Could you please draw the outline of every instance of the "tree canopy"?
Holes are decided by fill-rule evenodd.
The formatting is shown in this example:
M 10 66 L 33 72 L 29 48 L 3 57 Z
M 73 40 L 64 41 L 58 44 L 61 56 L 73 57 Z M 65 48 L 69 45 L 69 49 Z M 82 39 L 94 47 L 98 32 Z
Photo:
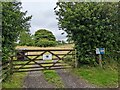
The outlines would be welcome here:
M 56 39 L 52 32 L 49 31 L 44 29 L 41 29 L 36 31 L 34 36 L 35 40 L 35 45 L 38 46 L 46 47 L 49 46 L 55 46 L 56 44 Z
M 9 53 L 12 53 L 11 50 L 14 50 L 15 44 L 16 41 L 17 43 L 17 40 L 20 34 L 20 32 L 24 31 L 29 32 L 30 23 L 29 22 L 32 16 L 26 16 L 27 10 L 26 12 L 22 12 L 21 9 L 22 8 L 21 5 L 23 3 L 15 1 L 13 2 L 2 2 L 2 44 L 3 60 L 9 58 L 7 57 L 11 54 Z
M 77 53 L 79 61 L 82 62 L 86 62 L 90 63 L 95 61 L 94 59 L 95 53 L 95 49 L 101 47 L 105 48 L 107 52 L 113 50 L 118 50 L 120 45 L 120 36 L 119 38 L 120 32 L 118 20 L 118 13 L 119 15 L 118 8 L 119 7 L 118 3 L 106 3 L 88 2 L 79 2 L 81 3 L 75 2 L 58 2 L 56 7 L 55 8 L 55 12 L 57 16 L 59 27 L 60 29 L 66 31 L 69 37 L 73 40 L 75 44 L 75 48 L 77 49 Z M 93 55 L 94 55 L 91 60 L 89 56 L 92 54 Z
M 20 34 L 18 41 L 19 39 L 19 45 L 24 46 L 24 45 L 29 46 L 34 46 L 34 41 L 31 34 L 25 31 L 22 31 Z

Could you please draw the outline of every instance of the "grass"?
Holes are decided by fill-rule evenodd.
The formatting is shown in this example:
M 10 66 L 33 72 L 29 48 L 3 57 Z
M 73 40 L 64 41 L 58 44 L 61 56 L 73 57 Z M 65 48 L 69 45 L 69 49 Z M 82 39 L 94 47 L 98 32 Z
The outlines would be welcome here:
M 107 88 L 112 87 L 117 87 L 118 85 L 118 71 L 114 69 L 108 68 L 102 69 L 104 68 L 96 67 L 92 67 L 84 66 L 82 67 L 77 69 L 73 69 L 72 72 L 77 75 L 83 78 L 88 81 L 88 82 L 98 86 L 99 87 Z
M 58 88 L 64 88 L 64 86 L 63 82 L 62 82 L 60 77 L 56 72 L 55 70 L 44 70 L 43 73 L 46 80 L 47 81 L 52 84 L 56 86 Z
M 43 70 L 44 77 L 46 80 L 47 81 L 52 84 L 58 88 L 63 88 L 64 86 L 63 82 L 62 82 L 60 77 L 56 72 L 55 70 Z M 42 66 L 51 66 L 51 64 L 45 64 Z M 45 62 L 52 62 L 52 60 L 45 60 Z
M 26 73 L 14 73 L 13 75 L 8 78 L 10 79 L 8 79 L 4 82 L 2 83 L 2 87 L 5 88 L 22 88 L 23 80 L 26 75 Z

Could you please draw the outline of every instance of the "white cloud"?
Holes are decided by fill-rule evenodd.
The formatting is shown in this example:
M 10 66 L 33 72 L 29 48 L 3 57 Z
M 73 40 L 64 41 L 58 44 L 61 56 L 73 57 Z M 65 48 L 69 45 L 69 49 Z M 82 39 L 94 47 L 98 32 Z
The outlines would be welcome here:
M 57 22 L 59 21 L 56 20 L 56 16 L 54 12 L 54 8 L 56 5 L 57 0 L 30 0 L 28 3 L 28 0 L 20 0 L 22 1 L 22 5 L 23 9 L 21 10 L 26 11 L 28 11 L 27 15 L 31 15 L 33 16 L 31 20 L 31 26 L 30 31 L 33 35 L 35 32 L 36 31 L 40 29 L 46 29 L 52 31 L 52 32 L 55 36 L 57 39 L 58 40 L 66 40 L 66 34 L 62 35 L 60 34 L 64 31 L 60 31 L 58 28 Z
M 21 0 L 19 1 L 26 2 L 57 2 L 59 0 Z

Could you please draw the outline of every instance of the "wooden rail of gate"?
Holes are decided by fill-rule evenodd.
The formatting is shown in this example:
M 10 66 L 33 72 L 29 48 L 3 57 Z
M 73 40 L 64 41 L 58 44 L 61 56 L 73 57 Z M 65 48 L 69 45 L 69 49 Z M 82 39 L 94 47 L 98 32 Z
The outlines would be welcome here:
M 57 49 L 59 48 L 55 49 L 51 49 L 41 48 L 43 49 L 34 50 L 36 49 L 32 50 L 27 50 L 29 49 L 23 50 L 17 50 L 17 52 L 16 57 L 15 55 L 11 61 L 12 63 L 13 68 L 12 66 L 12 72 L 23 72 L 34 71 L 45 70 L 60 69 L 68 68 L 71 66 L 67 66 L 69 65 L 63 63 L 62 61 L 64 61 L 64 58 L 69 55 L 73 57 L 70 59 L 75 59 L 75 50 L 72 48 L 67 48 L 61 49 L 63 48 Z M 43 54 L 44 54 L 47 53 L 52 54 L 52 56 L 53 56 L 51 61 L 49 62 L 46 61 L 48 60 L 43 60 L 42 58 Z

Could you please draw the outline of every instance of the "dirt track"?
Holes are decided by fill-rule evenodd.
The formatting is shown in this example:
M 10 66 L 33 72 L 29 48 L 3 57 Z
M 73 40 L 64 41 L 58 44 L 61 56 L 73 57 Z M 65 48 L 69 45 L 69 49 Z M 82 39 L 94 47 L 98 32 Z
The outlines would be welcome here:
M 68 71 L 70 70 L 57 70 L 57 73 L 61 76 L 63 83 L 64 81 L 65 87 L 66 88 L 96 88 L 94 86 L 89 84 L 85 81 L 84 80 L 77 77 L 73 75 Z
M 84 80 L 77 77 L 71 74 L 69 73 L 71 72 L 62 69 L 60 70 L 56 70 L 56 71 L 61 78 L 64 84 L 64 87 L 67 88 L 95 88 L 95 87 L 89 84 L 85 81 Z M 42 72 L 36 72 L 38 71 L 34 72 L 29 72 L 27 76 L 26 76 L 23 84 L 24 84 L 23 88 L 55 88 L 55 86 L 47 82 L 44 78 Z
M 35 71 L 37 72 L 29 72 L 27 76 L 26 76 L 23 84 L 23 88 L 56 88 L 54 86 L 50 84 L 46 81 L 45 80 L 43 76 L 42 72 L 41 72 Z

